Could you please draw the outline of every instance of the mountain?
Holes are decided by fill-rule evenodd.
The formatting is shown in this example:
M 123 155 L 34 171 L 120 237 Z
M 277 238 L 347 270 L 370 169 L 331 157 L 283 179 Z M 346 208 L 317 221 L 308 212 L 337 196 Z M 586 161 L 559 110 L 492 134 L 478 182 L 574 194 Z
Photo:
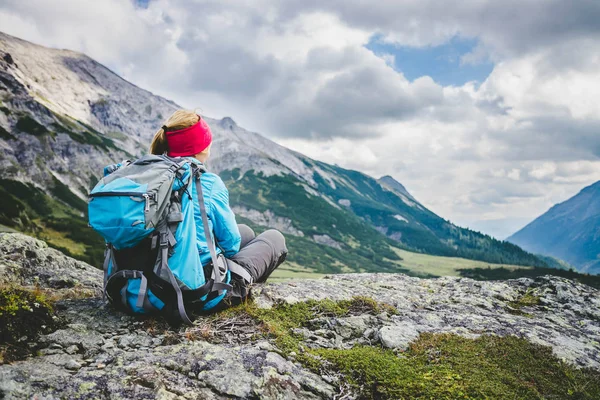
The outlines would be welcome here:
M 102 257 L 103 243 L 87 226 L 85 219 L 87 193 L 99 178 L 104 165 L 144 154 L 155 131 L 179 105 L 129 83 L 99 63 L 80 53 L 46 48 L 0 33 L 0 173 L 0 223 L 44 239 L 53 246 L 96 265 Z M 230 192 L 230 200 L 239 220 L 260 229 L 276 227 L 286 234 L 291 252 L 290 265 L 305 270 L 332 273 L 356 271 L 402 271 L 398 248 L 438 255 L 470 258 L 496 263 L 536 266 L 546 266 L 545 262 L 515 246 L 469 230 L 460 228 L 434 214 L 421 204 L 399 183 L 387 176 L 377 180 L 360 172 L 349 170 L 311 159 L 241 127 L 229 116 L 220 120 L 206 118 L 214 133 L 213 154 L 208 166 L 225 180 Z
M 575 266 L 582 272 L 597 274 L 600 273 L 600 180 L 594 184 L 585 188 L 575 196 L 562 203 L 558 204 L 510 237 L 507 240 L 520 246 L 532 252 L 550 255 L 566 261 Z

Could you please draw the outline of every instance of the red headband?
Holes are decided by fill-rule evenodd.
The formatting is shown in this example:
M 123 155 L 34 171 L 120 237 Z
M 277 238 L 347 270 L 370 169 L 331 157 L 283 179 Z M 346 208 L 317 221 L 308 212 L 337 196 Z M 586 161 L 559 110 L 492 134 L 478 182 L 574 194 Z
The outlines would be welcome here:
M 178 157 L 193 156 L 205 150 L 212 143 L 212 133 L 207 123 L 200 117 L 199 122 L 189 127 L 174 131 L 166 132 L 166 135 L 169 149 L 167 154 L 171 157 Z

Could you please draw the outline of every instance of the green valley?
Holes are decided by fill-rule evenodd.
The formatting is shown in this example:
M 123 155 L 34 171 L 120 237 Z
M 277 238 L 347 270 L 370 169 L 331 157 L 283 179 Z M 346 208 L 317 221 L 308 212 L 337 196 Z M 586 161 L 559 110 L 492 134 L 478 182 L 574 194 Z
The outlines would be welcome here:
M 459 227 L 441 218 L 407 195 L 387 188 L 374 179 L 362 173 L 319 162 L 314 162 L 323 170 L 337 177 L 335 187 L 330 186 L 320 175 L 315 176 L 321 190 L 337 202 L 346 201 L 352 211 L 357 215 L 370 222 L 386 235 L 399 241 L 405 248 L 433 255 L 468 258 L 492 263 L 547 267 L 546 262 L 514 245 L 471 230 Z

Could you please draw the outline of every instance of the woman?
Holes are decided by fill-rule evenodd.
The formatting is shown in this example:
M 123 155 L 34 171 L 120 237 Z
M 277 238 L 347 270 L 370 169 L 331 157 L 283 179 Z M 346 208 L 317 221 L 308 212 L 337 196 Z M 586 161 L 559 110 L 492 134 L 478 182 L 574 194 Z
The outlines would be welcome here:
M 205 206 L 212 231 L 210 233 L 216 244 L 218 253 L 223 253 L 229 263 L 233 262 L 244 268 L 252 278 L 252 282 L 265 282 L 270 275 L 286 258 L 287 252 L 284 236 L 277 230 L 268 230 L 257 236 L 250 227 L 236 223 L 235 216 L 229 205 L 229 194 L 223 182 L 216 174 L 206 172 L 201 178 Z M 196 163 L 205 164 L 209 158 L 212 141 L 212 133 L 207 123 L 193 111 L 177 109 L 155 135 L 150 146 L 150 153 L 158 155 L 166 154 L 171 157 L 186 157 Z M 211 258 L 203 227 L 198 199 L 194 201 L 194 215 L 198 233 L 196 238 L 199 254 L 203 265 L 210 264 Z M 239 277 L 234 283 L 234 297 L 245 297 L 247 286 Z

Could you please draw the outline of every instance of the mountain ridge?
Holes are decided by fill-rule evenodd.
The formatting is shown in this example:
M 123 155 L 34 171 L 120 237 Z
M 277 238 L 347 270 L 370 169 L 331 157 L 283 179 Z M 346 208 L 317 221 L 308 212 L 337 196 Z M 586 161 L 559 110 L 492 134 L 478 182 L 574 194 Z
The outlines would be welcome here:
M 94 60 L 84 55 L 63 57 L 60 52 L 20 40 L 15 41 L 5 34 L 0 36 L 0 125 L 4 132 L 1 140 L 0 169 L 3 173 L 2 193 L 6 210 L 0 216 L 0 223 L 39 235 L 44 234 L 50 243 L 74 255 L 84 253 L 87 262 L 98 263 L 102 246 L 99 241 L 87 236 L 83 222 L 86 195 L 106 164 L 141 155 L 146 149 L 157 128 L 178 105 L 131 84 Z M 241 220 L 263 230 L 265 221 L 294 225 L 290 232 L 303 232 L 288 237 L 291 244 L 299 249 L 291 255 L 292 261 L 317 272 L 401 271 L 401 261 L 392 248 L 397 247 L 430 254 L 478 259 L 494 263 L 545 266 L 545 262 L 511 244 L 456 226 L 433 213 L 417 201 L 400 183 L 385 177 L 381 181 L 357 171 L 345 169 L 312 159 L 241 127 L 230 116 L 219 120 L 205 117 L 213 131 L 214 139 L 209 168 L 222 176 L 228 187 L 233 206 L 248 209 Z
M 566 261 L 576 266 L 581 272 L 594 273 L 600 273 L 600 181 L 581 189 L 579 193 L 567 200 L 553 206 L 546 212 L 535 219 L 516 233 L 506 239 L 532 252 L 550 255 Z

